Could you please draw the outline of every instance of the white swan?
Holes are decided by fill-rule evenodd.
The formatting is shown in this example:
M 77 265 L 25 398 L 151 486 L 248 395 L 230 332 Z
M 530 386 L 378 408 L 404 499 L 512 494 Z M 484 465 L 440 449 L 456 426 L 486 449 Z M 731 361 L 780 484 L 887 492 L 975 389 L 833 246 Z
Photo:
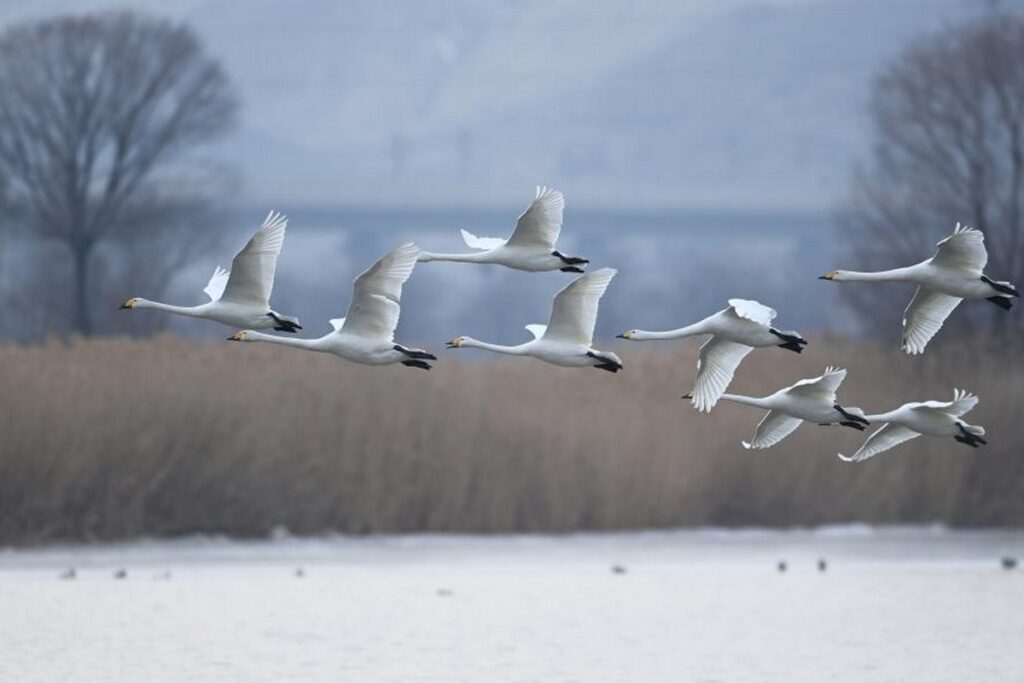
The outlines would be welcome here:
M 571 367 L 592 366 L 615 373 L 624 366 L 615 353 L 595 350 L 591 345 L 600 299 L 617 271 L 610 268 L 604 268 L 581 276 L 566 286 L 555 296 L 548 325 L 532 324 L 525 327 L 535 336 L 534 340 L 515 346 L 504 346 L 479 341 L 467 336 L 461 336 L 447 343 L 449 348 L 472 347 L 512 355 L 531 356 L 552 364 Z
M 434 355 L 420 349 L 409 348 L 392 341 L 399 318 L 402 287 L 413 271 L 420 250 L 415 244 L 407 243 L 389 252 L 354 280 L 354 290 L 347 317 L 330 320 L 334 331 L 318 339 L 285 338 L 247 330 L 236 332 L 229 340 L 244 342 L 268 342 L 303 349 L 333 354 L 350 361 L 370 365 L 383 365 L 395 363 L 428 370 L 432 367 L 425 361 L 437 359 Z
M 689 326 L 673 330 L 657 332 L 630 330 L 617 337 L 635 341 L 673 339 L 699 335 L 712 335 L 701 347 L 698 363 L 698 372 L 691 395 L 694 407 L 703 412 L 711 410 L 730 383 L 739 364 L 754 348 L 777 346 L 799 353 L 808 342 L 796 331 L 779 331 L 770 324 L 777 314 L 775 310 L 752 300 L 729 299 L 729 307 Z
M 512 234 L 508 239 L 478 237 L 465 230 L 461 230 L 464 241 L 470 248 L 482 250 L 474 253 L 450 254 L 421 252 L 420 262 L 438 261 L 497 264 L 520 270 L 536 272 L 558 270 L 577 273 L 585 272 L 579 267 L 590 262 L 586 259 L 564 255 L 555 248 L 563 220 L 564 200 L 562 193 L 551 188 L 537 187 L 535 199 L 519 218 Z
M 1008 282 L 995 281 L 983 274 L 988 257 L 982 232 L 957 223 L 953 234 L 939 242 L 937 252 L 932 258 L 912 266 L 877 272 L 863 272 L 834 270 L 818 279 L 838 281 L 853 281 L 907 282 L 917 284 L 918 288 L 904 314 L 903 323 L 904 332 L 901 349 L 910 354 L 920 354 L 951 313 L 963 299 L 986 299 L 1008 311 L 1012 306 L 1011 298 L 1020 296 L 1015 286 Z
M 207 303 L 188 307 L 165 304 L 137 297 L 129 298 L 121 305 L 121 309 L 157 309 L 184 316 L 213 320 L 232 327 L 267 328 L 293 333 L 302 328 L 297 318 L 280 314 L 270 308 L 269 301 L 273 285 L 277 260 L 283 244 L 287 223 L 287 217 L 271 211 L 260 227 L 233 260 L 230 272 L 217 267 L 204 290 L 211 300 Z
M 754 438 L 749 442 L 742 442 L 746 449 L 759 449 L 771 447 L 789 435 L 804 421 L 825 425 L 838 424 L 863 431 L 870 419 L 857 407 L 842 407 L 838 402 L 836 393 L 847 374 L 845 369 L 827 367 L 823 376 L 811 379 L 805 379 L 763 398 L 729 394 L 723 394 L 720 399 L 769 410 L 757 427 Z
M 839 458 L 847 462 L 863 461 L 923 434 L 934 436 L 953 436 L 955 440 L 972 447 L 988 443 L 982 438 L 986 433 L 983 427 L 966 423 L 961 418 L 978 404 L 978 397 L 965 391 L 955 389 L 953 400 L 949 402 L 932 401 L 907 403 L 894 410 L 884 413 L 866 416 L 870 422 L 885 422 L 882 427 L 870 435 L 863 445 L 851 457 L 838 454 Z

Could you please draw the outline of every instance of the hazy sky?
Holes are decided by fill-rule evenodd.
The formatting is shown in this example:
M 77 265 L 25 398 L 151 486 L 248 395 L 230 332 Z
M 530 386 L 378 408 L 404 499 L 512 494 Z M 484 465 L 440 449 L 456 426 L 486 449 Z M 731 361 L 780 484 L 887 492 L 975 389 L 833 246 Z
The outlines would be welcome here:
M 236 199 L 275 203 L 355 203 L 375 205 L 505 205 L 518 202 L 537 184 L 554 184 L 580 205 L 650 208 L 679 207 L 816 209 L 831 206 L 844 188 L 849 165 L 867 146 L 864 106 L 871 75 L 911 37 L 969 17 L 992 4 L 984 0 L 719 0 L 618 2 L 610 0 L 522 0 L 488 3 L 460 0 L 434 2 L 210 0 L 113 4 L 96 0 L 2 0 L 0 24 L 62 12 L 126 6 L 179 17 L 193 24 L 236 81 L 244 99 L 243 123 L 219 153 L 237 167 L 243 182 Z

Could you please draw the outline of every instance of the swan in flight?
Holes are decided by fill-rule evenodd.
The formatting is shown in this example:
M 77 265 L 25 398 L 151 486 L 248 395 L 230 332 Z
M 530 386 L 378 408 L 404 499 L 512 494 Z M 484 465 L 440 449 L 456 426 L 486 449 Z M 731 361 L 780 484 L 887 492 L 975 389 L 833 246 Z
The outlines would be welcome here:
M 630 330 L 617 337 L 635 341 L 671 339 L 700 335 L 712 335 L 700 348 L 697 375 L 694 388 L 691 393 L 693 406 L 700 411 L 706 412 L 711 410 L 731 382 L 740 363 L 754 348 L 776 346 L 799 353 L 808 342 L 796 331 L 779 331 L 770 324 L 777 314 L 775 310 L 752 300 L 729 299 L 729 307 L 689 326 L 673 330 L 657 332 Z
M 564 255 L 555 248 L 563 220 L 564 200 L 562 193 L 551 188 L 537 187 L 535 199 L 519 218 L 512 234 L 508 239 L 480 237 L 461 229 L 463 239 L 469 248 L 480 250 L 474 253 L 449 254 L 421 252 L 420 262 L 438 261 L 497 264 L 520 270 L 535 272 L 560 270 L 564 272 L 583 273 L 582 266 L 590 262 L 586 259 Z
M 877 272 L 863 272 L 834 270 L 819 278 L 838 282 L 851 281 L 907 282 L 919 285 L 904 314 L 902 348 L 908 354 L 920 354 L 958 304 L 964 299 L 986 299 L 1008 311 L 1012 306 L 1011 298 L 1021 296 L 1015 286 L 1008 282 L 992 280 L 983 273 L 988 257 L 981 231 L 957 223 L 953 234 L 939 242 L 937 252 L 932 258 L 907 267 Z
M 479 341 L 467 336 L 462 336 L 448 342 L 448 348 L 472 347 L 510 355 L 531 356 L 552 364 L 570 367 L 592 366 L 615 373 L 624 366 L 615 353 L 595 350 L 591 345 L 600 299 L 617 271 L 610 268 L 604 268 L 580 276 L 560 291 L 554 298 L 551 314 L 547 325 L 536 324 L 526 325 L 526 329 L 534 336 L 534 340 L 514 346 L 497 345 Z
M 804 421 L 825 425 L 838 424 L 863 431 L 871 418 L 866 417 L 861 409 L 854 407 L 843 407 L 838 402 L 836 394 L 847 373 L 845 369 L 827 367 L 824 374 L 818 378 L 800 380 L 793 385 L 762 398 L 728 394 L 723 394 L 720 399 L 769 410 L 758 425 L 753 439 L 749 442 L 743 441 L 743 446 L 748 449 L 761 449 L 771 447 L 789 435 Z
M 230 272 L 217 267 L 204 290 L 210 299 L 208 303 L 187 307 L 170 305 L 136 297 L 127 299 L 119 308 L 126 309 L 150 308 L 190 317 L 210 319 L 232 327 L 244 327 L 261 329 L 272 328 L 278 331 L 293 333 L 302 328 L 297 318 L 280 314 L 270 308 L 269 301 L 273 285 L 277 260 L 283 244 L 288 219 L 282 214 L 270 212 L 262 224 L 245 246 L 234 258 Z
M 907 403 L 890 412 L 867 416 L 868 421 L 884 423 L 882 427 L 869 436 L 863 445 L 851 457 L 838 454 L 839 458 L 847 462 L 863 461 L 923 434 L 934 436 L 953 436 L 956 441 L 975 448 L 987 443 L 983 438 L 985 431 L 983 427 L 969 424 L 960 418 L 975 407 L 979 401 L 978 397 L 965 391 L 954 389 L 954 399 L 948 402 L 932 401 Z
M 431 368 L 426 360 L 436 360 L 435 356 L 423 350 L 409 348 L 394 342 L 393 338 L 400 314 L 400 301 L 403 284 L 409 279 L 420 251 L 414 243 L 407 243 L 386 254 L 354 280 L 354 291 L 346 318 L 329 320 L 334 330 L 321 338 L 311 339 L 280 337 L 248 330 L 236 332 L 229 340 L 243 342 L 268 342 L 303 349 L 333 354 L 350 361 L 370 365 L 383 365 L 395 363 L 427 370 Z

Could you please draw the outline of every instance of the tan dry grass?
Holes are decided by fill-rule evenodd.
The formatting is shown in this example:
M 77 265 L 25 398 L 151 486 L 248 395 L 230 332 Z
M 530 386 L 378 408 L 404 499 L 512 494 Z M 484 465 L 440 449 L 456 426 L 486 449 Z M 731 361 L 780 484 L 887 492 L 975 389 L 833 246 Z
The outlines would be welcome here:
M 761 395 L 838 363 L 851 370 L 840 396 L 846 404 L 881 411 L 908 400 L 948 397 L 957 385 L 980 393 L 983 402 L 969 417 L 989 430 L 991 446 L 974 452 L 950 440 L 921 439 L 859 466 L 841 463 L 834 453 L 854 450 L 864 436 L 844 428 L 807 425 L 771 451 L 746 452 L 738 442 L 752 434 L 761 412 L 723 403 L 710 415 L 698 415 L 679 398 L 692 381 L 697 343 L 616 346 L 627 366 L 619 375 L 460 352 L 445 353 L 432 373 L 402 367 L 366 368 L 325 356 L 266 346 L 188 341 L 168 336 L 144 341 L 117 339 L 0 348 L 6 386 L 0 401 L 0 543 L 29 543 L 60 539 L 107 539 L 205 532 L 259 537 L 280 524 L 297 533 L 433 531 L 553 531 L 695 525 L 808 525 L 846 521 L 1016 525 L 1024 522 L 1024 486 L 1021 355 L 983 338 L 956 346 L 938 345 L 922 358 L 908 358 L 889 346 L 817 338 L 802 356 L 772 349 L 750 355 L 730 390 Z

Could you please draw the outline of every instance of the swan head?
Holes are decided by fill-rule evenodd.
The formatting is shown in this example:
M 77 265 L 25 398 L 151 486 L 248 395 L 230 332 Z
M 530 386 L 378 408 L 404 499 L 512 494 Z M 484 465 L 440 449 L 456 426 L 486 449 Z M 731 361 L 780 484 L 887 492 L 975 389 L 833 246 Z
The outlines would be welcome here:
M 243 330 L 242 331 L 238 331 L 231 336 L 227 338 L 227 340 L 241 342 L 248 341 L 247 336 L 247 332 Z
M 141 300 L 136 297 L 126 299 L 120 306 L 119 309 L 132 309 L 136 307 Z
M 840 275 L 841 271 L 836 270 L 832 270 L 822 276 L 819 276 L 818 280 L 819 279 L 832 281 L 837 279 Z
M 461 347 L 466 343 L 467 337 L 461 336 L 446 343 L 446 348 L 452 349 Z
M 615 336 L 617 338 L 624 339 L 628 340 L 633 339 L 638 332 L 638 330 L 632 329 L 634 330 L 629 330 L 623 333 Z

